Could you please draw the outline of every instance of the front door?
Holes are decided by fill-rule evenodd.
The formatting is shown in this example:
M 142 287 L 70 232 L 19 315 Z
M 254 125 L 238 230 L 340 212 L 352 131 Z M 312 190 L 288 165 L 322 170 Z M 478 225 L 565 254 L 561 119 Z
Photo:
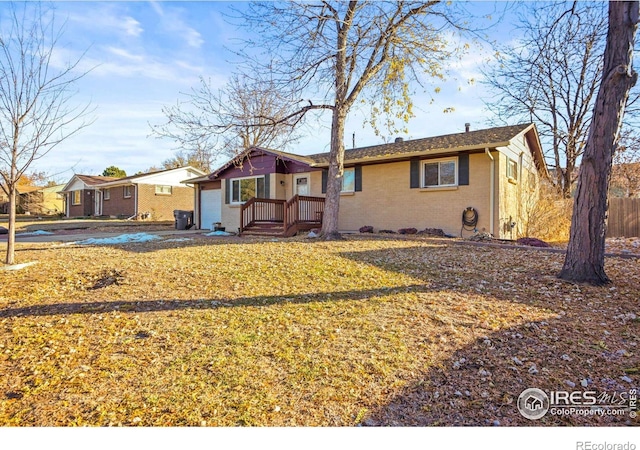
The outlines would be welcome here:
M 98 190 L 95 190 L 95 194 L 94 201 L 95 199 L 94 216 L 98 216 L 102 215 L 102 201 L 101 203 L 102 196 L 102 192 Z
M 294 177 L 294 195 L 307 196 L 311 195 L 310 194 L 309 179 L 309 175 L 298 175 Z

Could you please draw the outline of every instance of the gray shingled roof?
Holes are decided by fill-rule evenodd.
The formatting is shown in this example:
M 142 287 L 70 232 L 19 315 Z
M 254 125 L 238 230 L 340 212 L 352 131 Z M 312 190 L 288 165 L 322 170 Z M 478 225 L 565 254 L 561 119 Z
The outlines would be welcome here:
M 452 150 L 490 147 L 494 147 L 498 144 L 504 144 L 532 125 L 529 123 L 510 126 L 498 127 L 474 131 L 410 140 L 394 143 L 345 150 L 345 162 L 370 158 L 393 157 L 405 154 L 438 150 Z M 329 160 L 329 153 L 322 153 L 306 156 L 317 164 L 327 164 Z
M 99 184 L 110 181 L 116 180 L 118 178 L 114 177 L 99 176 L 87 175 L 82 175 L 76 174 L 76 177 L 83 181 L 86 185 L 90 185 L 91 186 Z

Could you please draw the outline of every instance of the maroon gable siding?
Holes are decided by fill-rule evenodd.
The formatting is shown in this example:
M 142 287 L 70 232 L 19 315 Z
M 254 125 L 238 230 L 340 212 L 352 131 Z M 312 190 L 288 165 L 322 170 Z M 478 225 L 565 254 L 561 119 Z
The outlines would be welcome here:
M 299 173 L 319 170 L 321 169 L 312 168 L 307 164 L 300 162 L 286 159 L 269 153 L 259 154 L 255 153 L 244 159 L 242 166 L 231 165 L 218 174 L 218 179 L 228 179 L 263 175 L 277 173 L 285 174 L 292 173 Z
M 263 175 L 273 173 L 276 171 L 276 158 L 274 155 L 267 154 L 263 155 L 253 155 L 248 159 L 244 159 L 242 166 L 231 166 L 224 171 L 224 173 L 219 176 L 221 179 L 245 177 Z
M 290 160 L 286 161 L 281 159 L 276 159 L 276 173 L 284 174 L 299 173 L 321 170 L 322 169 L 312 168 L 308 165 L 303 163 Z

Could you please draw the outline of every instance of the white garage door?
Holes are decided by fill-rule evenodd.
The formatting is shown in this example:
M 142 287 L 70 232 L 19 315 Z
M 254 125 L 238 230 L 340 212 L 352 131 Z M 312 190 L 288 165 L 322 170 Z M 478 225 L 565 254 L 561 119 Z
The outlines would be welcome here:
M 221 221 L 221 209 L 222 205 L 221 198 L 221 189 L 216 189 L 212 190 L 205 190 L 201 191 L 201 229 L 213 229 L 213 223 Z

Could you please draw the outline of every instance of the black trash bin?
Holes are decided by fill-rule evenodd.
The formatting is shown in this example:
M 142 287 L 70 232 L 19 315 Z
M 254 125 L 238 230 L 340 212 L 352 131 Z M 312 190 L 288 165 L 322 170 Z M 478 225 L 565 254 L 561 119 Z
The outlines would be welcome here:
M 190 229 L 193 225 L 193 211 L 178 210 L 174 210 L 175 225 L 175 229 L 182 230 Z

